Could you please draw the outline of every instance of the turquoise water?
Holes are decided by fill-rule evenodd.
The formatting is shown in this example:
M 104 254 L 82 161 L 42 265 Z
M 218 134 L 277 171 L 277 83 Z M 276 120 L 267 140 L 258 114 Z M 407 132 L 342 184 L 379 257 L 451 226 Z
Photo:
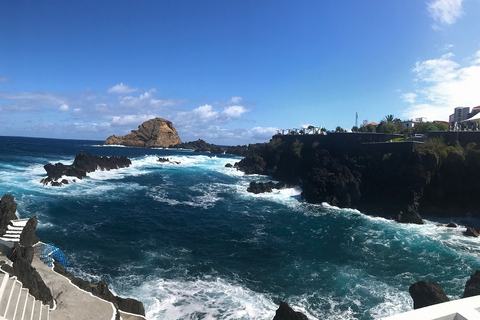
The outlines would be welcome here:
M 279 302 L 283 300 L 312 319 L 376 319 L 412 309 L 408 287 L 417 280 L 438 281 L 451 298 L 457 298 L 462 294 L 466 280 L 479 266 L 479 239 L 463 237 L 461 229 L 447 229 L 438 222 L 429 221 L 424 225 L 403 225 L 381 218 L 368 216 L 355 210 L 345 210 L 325 205 L 310 205 L 299 200 L 300 189 L 293 188 L 266 195 L 255 195 L 245 192 L 251 180 L 266 181 L 266 177 L 245 175 L 224 165 L 240 160 L 235 157 L 179 150 L 102 147 L 98 141 L 62 140 L 0 137 L 0 195 L 12 193 L 18 204 L 18 213 L 21 218 L 37 215 L 39 219 L 37 234 L 43 241 L 55 244 L 67 254 L 72 273 L 90 280 L 105 279 L 116 294 L 135 297 L 145 304 L 148 319 L 272 319 Z M 80 151 L 100 155 L 125 155 L 132 160 L 132 166 L 124 169 L 91 173 L 88 178 L 60 187 L 44 186 L 38 182 L 45 176 L 43 165 L 49 162 L 71 163 Z M 167 157 L 182 164 L 178 165 L 156 162 L 157 157 Z

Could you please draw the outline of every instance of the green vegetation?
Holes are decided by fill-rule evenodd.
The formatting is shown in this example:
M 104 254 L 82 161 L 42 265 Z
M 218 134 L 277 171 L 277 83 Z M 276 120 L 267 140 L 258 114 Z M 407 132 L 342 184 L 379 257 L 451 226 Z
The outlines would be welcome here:
M 390 114 L 385 116 L 380 122 L 377 126 L 370 124 L 363 126 L 359 128 L 355 126 L 351 128 L 353 132 L 373 132 L 391 134 L 404 134 L 405 139 L 409 137 L 414 134 L 425 134 L 430 131 L 446 131 L 450 128 L 445 123 L 425 122 L 419 122 L 414 124 L 416 125 L 412 128 L 405 128 L 399 118 L 395 118 L 394 115 Z

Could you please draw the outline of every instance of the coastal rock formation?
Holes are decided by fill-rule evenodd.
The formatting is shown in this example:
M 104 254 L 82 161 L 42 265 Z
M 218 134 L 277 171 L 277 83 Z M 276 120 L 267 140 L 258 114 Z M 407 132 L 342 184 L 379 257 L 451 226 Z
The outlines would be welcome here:
M 480 270 L 476 270 L 476 272 L 472 275 L 471 275 L 469 280 L 467 280 L 463 296 L 463 298 L 465 298 L 473 296 L 480 295 Z
M 440 303 L 450 301 L 441 287 L 437 282 L 418 281 L 410 286 L 409 292 L 414 302 L 414 309 L 416 309 Z
M 277 183 L 271 182 L 258 182 L 252 181 L 246 191 L 256 194 L 262 193 L 271 192 L 275 189 L 281 189 L 286 187 L 286 184 L 281 182 Z
M 20 236 L 20 244 L 23 246 L 28 246 L 30 247 L 39 242 L 41 240 L 35 235 L 35 231 L 38 223 L 37 216 L 34 216 L 28 220 Z
M 273 319 L 274 320 L 308 320 L 308 319 L 303 313 L 294 311 L 287 303 L 282 301 L 279 307 L 276 311 L 276 313 Z
M 113 135 L 107 138 L 103 145 L 119 145 L 142 148 L 161 147 L 168 147 L 182 143 L 172 122 L 158 117 L 144 122 L 138 128 L 138 130 L 132 130 L 131 133 L 123 136 L 117 136 Z
M 428 140 L 424 143 L 404 142 L 380 142 L 388 136 L 351 133 L 350 134 L 308 135 L 299 136 L 289 135 L 274 136 L 268 144 L 249 146 L 249 154 L 234 166 L 247 174 L 269 174 L 276 180 L 290 184 L 302 185 L 302 197 L 310 203 L 320 203 L 325 202 L 339 207 L 354 208 L 366 213 L 393 219 L 399 222 L 422 224 L 421 213 L 436 216 L 461 216 L 469 214 L 480 218 L 480 184 L 474 181 L 480 172 L 480 133 L 478 135 L 479 145 L 470 142 L 466 145 L 461 145 L 457 142 L 450 146 L 441 140 Z
M 214 144 L 208 143 L 201 139 L 198 140 L 174 145 L 170 146 L 171 148 L 182 149 L 194 150 L 196 152 L 208 152 L 218 154 L 228 154 L 240 156 L 245 156 L 249 153 L 249 148 L 253 145 L 245 146 L 247 145 L 240 146 L 242 145 L 236 146 L 219 146 Z
M 50 163 L 45 165 L 44 168 L 47 173 L 47 177 L 39 181 L 45 185 L 50 184 L 53 186 L 59 186 L 69 182 L 65 179 L 59 180 L 64 176 L 71 176 L 80 179 L 86 177 L 88 172 L 93 172 L 97 170 L 108 170 L 128 167 L 131 165 L 131 161 L 125 156 L 119 157 L 111 157 L 92 155 L 88 153 L 81 153 L 76 156 L 72 165 L 65 165 L 61 163 L 52 164 Z
M 31 264 L 34 254 L 33 247 L 30 246 L 26 247 L 16 243 L 14 253 L 12 256 L 13 266 L 6 265 L 2 265 L 2 269 L 7 272 L 12 276 L 16 276 L 23 285 L 23 287 L 28 288 L 29 291 L 35 298 L 52 307 L 54 306 L 54 300 L 50 289 L 46 285 L 38 272 Z
M 145 310 L 142 302 L 129 298 L 123 298 L 116 296 L 110 291 L 106 282 L 102 280 L 97 283 L 93 283 L 74 276 L 69 272 L 59 263 L 56 260 L 54 263 L 54 271 L 68 278 L 73 284 L 86 291 L 91 293 L 96 296 L 100 298 L 113 303 L 117 309 L 127 312 L 132 313 L 139 314 L 145 317 Z
M 10 221 L 18 219 L 17 215 L 16 217 L 17 204 L 14 200 L 14 196 L 10 194 L 6 194 L 1 198 L 0 203 L 0 234 L 4 234 Z

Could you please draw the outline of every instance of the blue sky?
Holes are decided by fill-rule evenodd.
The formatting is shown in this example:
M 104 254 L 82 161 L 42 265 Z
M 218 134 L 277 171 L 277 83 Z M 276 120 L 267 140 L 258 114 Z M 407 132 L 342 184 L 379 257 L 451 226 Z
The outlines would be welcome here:
M 212 143 L 233 145 L 268 141 L 276 129 L 298 128 L 308 125 L 322 126 L 330 130 L 338 126 L 348 129 L 355 125 L 355 112 L 359 115 L 359 125 L 364 120 L 377 122 L 390 113 L 401 119 L 425 117 L 429 120 L 447 120 L 454 107 L 463 106 L 472 108 L 480 104 L 480 0 L 398 0 L 248 1 L 141 0 L 89 1 L 0 1 L 0 135 L 104 140 L 112 134 L 123 135 L 138 127 L 144 121 L 157 116 L 172 120 L 183 142 L 201 138 Z

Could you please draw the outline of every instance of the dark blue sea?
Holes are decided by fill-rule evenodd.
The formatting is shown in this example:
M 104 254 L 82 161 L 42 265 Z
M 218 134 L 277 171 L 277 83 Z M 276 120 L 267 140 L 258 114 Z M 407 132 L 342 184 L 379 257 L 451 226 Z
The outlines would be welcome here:
M 254 195 L 246 192 L 250 180 L 267 181 L 268 177 L 247 175 L 224 166 L 240 159 L 236 157 L 167 149 L 139 149 L 111 146 L 100 146 L 101 141 L 61 140 L 13 137 L 0 137 L 0 196 L 9 193 L 16 197 L 19 218 L 38 217 L 37 234 L 43 242 L 55 244 L 67 255 L 71 273 L 94 282 L 104 278 L 116 294 L 136 298 L 144 303 L 148 319 L 273 319 L 279 301 L 287 301 L 293 308 L 306 314 L 311 319 L 376 319 L 413 309 L 408 287 L 417 280 L 438 281 L 452 300 L 461 297 L 467 279 L 480 265 L 480 239 L 463 237 L 463 228 L 452 229 L 444 227 L 441 221 L 427 220 L 425 225 L 408 225 L 366 215 L 358 211 L 322 205 L 311 205 L 300 201 L 300 189 L 292 188 L 270 194 Z M 79 152 L 110 156 L 124 155 L 132 159 L 132 167 L 123 169 L 90 173 L 88 177 L 61 187 L 44 186 L 39 182 L 46 175 L 43 166 L 49 162 L 71 164 Z M 166 157 L 181 164 L 159 163 L 157 157 Z

